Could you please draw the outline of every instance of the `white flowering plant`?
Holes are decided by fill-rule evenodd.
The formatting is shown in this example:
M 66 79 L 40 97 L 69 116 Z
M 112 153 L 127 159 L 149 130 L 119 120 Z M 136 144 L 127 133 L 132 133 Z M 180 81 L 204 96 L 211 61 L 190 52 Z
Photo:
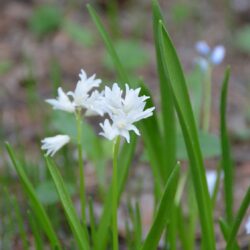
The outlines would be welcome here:
M 237 239 L 237 233 L 249 206 L 250 200 L 250 187 L 247 191 L 236 213 L 233 208 L 234 190 L 234 171 L 227 130 L 226 115 L 227 92 L 230 73 L 230 68 L 226 70 L 221 92 L 220 105 L 220 141 L 221 153 L 219 165 L 216 171 L 207 175 L 200 143 L 198 127 L 194 115 L 183 70 L 174 46 L 167 31 L 163 16 L 157 0 L 152 0 L 155 47 L 160 93 L 160 108 L 156 110 L 152 94 L 146 85 L 141 81 L 135 82 L 131 80 L 117 54 L 112 42 L 97 13 L 91 6 L 87 5 L 88 10 L 102 37 L 116 69 L 119 81 L 104 86 L 101 80 L 94 75 L 88 77 L 85 71 L 81 70 L 78 81 L 73 91 L 65 92 L 61 86 L 57 91 L 57 98 L 45 100 L 56 111 L 66 113 L 75 120 L 75 126 L 78 158 L 77 174 L 74 178 L 74 183 L 77 188 L 80 202 L 80 213 L 78 213 L 61 170 L 59 160 L 57 165 L 57 153 L 67 144 L 75 140 L 70 134 L 60 134 L 47 137 L 41 140 L 41 147 L 49 174 L 57 191 L 60 203 L 70 228 L 67 232 L 74 241 L 71 247 L 62 240 L 65 236 L 55 224 L 51 216 L 39 198 L 31 181 L 15 155 L 11 146 L 7 143 L 6 148 L 27 196 L 29 200 L 34 235 L 37 249 L 47 249 L 42 241 L 46 235 L 48 249 L 78 249 L 89 250 L 122 249 L 118 225 L 120 220 L 118 213 L 121 196 L 128 181 L 128 172 L 133 163 L 137 142 L 140 137 L 143 142 L 152 174 L 155 207 L 149 230 L 144 234 L 142 233 L 141 208 L 138 204 L 130 207 L 126 237 L 127 249 L 143 250 L 164 249 L 174 249 L 194 250 L 197 243 L 195 237 L 199 227 L 201 238 L 201 242 L 198 248 L 204 250 L 217 250 L 215 230 L 215 223 L 219 224 L 224 240 L 226 250 L 240 249 Z M 100 122 L 96 133 L 101 138 L 112 142 L 112 180 L 110 186 L 104 190 L 103 206 L 101 215 L 96 216 L 92 199 L 86 189 L 85 154 L 82 137 L 86 131 L 83 125 L 89 116 L 95 116 Z M 225 52 L 224 47 L 219 46 L 212 50 L 205 42 L 199 42 L 196 46 L 197 50 L 206 62 L 199 63 L 203 70 L 222 62 Z M 188 158 L 188 170 L 183 174 L 177 154 L 177 135 L 178 125 L 181 131 L 184 141 Z M 224 189 L 224 214 L 217 223 L 214 218 L 214 209 L 216 204 L 221 181 Z M 209 129 L 209 119 L 205 118 L 204 131 Z M 249 234 L 249 223 L 247 222 L 246 230 Z M 188 199 L 182 199 L 185 194 Z M 55 208 L 57 216 L 58 207 Z M 187 200 L 183 207 L 183 201 Z M 23 235 L 26 229 L 22 229 Z M 25 236 L 22 241 L 26 242 Z

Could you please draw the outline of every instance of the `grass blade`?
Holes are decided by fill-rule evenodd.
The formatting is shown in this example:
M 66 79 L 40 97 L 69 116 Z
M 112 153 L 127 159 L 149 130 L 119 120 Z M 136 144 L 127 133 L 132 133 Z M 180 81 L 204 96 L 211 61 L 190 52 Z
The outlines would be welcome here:
M 176 167 L 173 169 L 166 183 L 163 194 L 161 198 L 160 204 L 155 216 L 154 221 L 149 232 L 141 249 L 142 250 L 152 250 L 157 249 L 158 244 L 163 231 L 166 225 L 167 221 L 168 212 L 174 202 L 174 198 L 175 192 L 172 192 L 172 190 L 173 184 L 177 183 L 178 176 L 180 169 L 179 163 L 177 163 Z
M 38 250 L 43 250 L 44 248 L 43 244 L 43 240 L 40 233 L 39 226 L 38 226 L 36 221 L 34 217 L 31 213 L 30 211 L 27 212 L 29 220 L 29 221 L 35 242 L 35 249 Z
M 228 238 L 230 229 L 227 223 L 227 222 L 222 219 L 219 219 L 219 223 L 221 231 L 226 242 L 228 241 Z M 237 242 L 232 243 L 234 244 L 234 245 L 233 249 L 236 250 L 240 250 L 240 248 L 237 243 Z
M 32 208 L 32 210 L 36 216 L 36 218 L 39 222 L 40 225 L 51 243 L 52 247 L 55 249 L 61 249 L 61 246 L 58 239 L 56 234 L 52 226 L 51 222 L 42 205 L 38 199 L 36 195 L 35 191 L 32 185 L 23 169 L 19 164 L 16 159 L 16 157 L 14 153 L 12 148 L 9 143 L 6 143 L 5 145 L 13 165 L 18 175 L 26 193 L 29 198 L 30 203 Z
M 230 149 L 230 144 L 227 130 L 226 113 L 228 86 L 228 84 L 230 76 L 230 67 L 226 69 L 225 74 L 221 92 L 220 107 L 220 132 L 221 142 L 222 162 L 222 167 L 224 171 L 224 182 L 225 202 L 226 218 L 227 224 L 231 224 L 233 220 L 233 166 Z
M 209 195 L 207 183 L 206 181 L 205 170 L 203 162 L 194 115 L 192 109 L 184 76 L 178 57 L 172 42 L 162 22 L 159 22 L 159 27 L 158 34 L 160 41 L 161 51 L 165 59 L 163 63 L 164 68 L 168 73 L 171 85 L 171 90 L 173 94 L 175 107 L 179 119 L 189 158 L 192 177 L 195 190 L 196 199 L 198 206 L 202 232 L 204 249 L 211 250 L 215 250 L 215 238 L 213 224 L 211 201 Z
M 153 26 L 155 46 L 157 63 L 157 67 L 159 78 L 160 85 L 161 105 L 163 125 L 163 132 L 162 149 L 164 153 L 164 163 L 163 167 L 165 180 L 167 179 L 170 173 L 175 166 L 176 158 L 176 135 L 175 116 L 174 109 L 173 96 L 170 90 L 170 86 L 169 77 L 166 70 L 165 72 L 162 62 L 165 58 L 164 58 L 160 48 L 160 41 L 158 35 L 158 26 L 159 20 L 163 20 L 163 16 L 162 16 L 160 8 L 156 0 L 152 0 L 153 18 Z
M 12 201 L 16 216 L 16 222 L 17 222 L 20 235 L 20 237 L 22 241 L 22 246 L 24 250 L 28 250 L 29 249 L 28 244 L 28 239 L 26 231 L 24 225 L 25 225 L 22 214 L 21 213 L 18 203 L 15 196 L 13 196 Z
M 47 157 L 46 158 L 46 163 L 52 178 L 54 182 L 59 196 L 63 207 L 68 219 L 69 224 L 80 249 L 86 250 L 90 249 L 87 232 L 81 225 L 79 219 L 77 215 L 74 207 L 71 200 L 70 196 L 64 183 L 62 177 L 57 168 L 52 160 Z
M 234 249 L 234 244 L 233 244 L 236 240 L 236 236 L 241 223 L 250 204 L 250 187 L 249 187 L 245 196 L 243 199 L 243 200 L 235 218 L 231 228 L 227 243 L 226 250 L 230 250 Z
M 116 67 L 120 80 L 123 84 L 128 83 L 129 83 L 129 79 L 115 50 L 111 39 L 105 29 L 98 15 L 94 9 L 90 4 L 87 4 L 87 8 L 91 16 L 91 17 L 95 24 L 102 37 L 102 38 L 111 57 L 114 62 L 114 64 Z

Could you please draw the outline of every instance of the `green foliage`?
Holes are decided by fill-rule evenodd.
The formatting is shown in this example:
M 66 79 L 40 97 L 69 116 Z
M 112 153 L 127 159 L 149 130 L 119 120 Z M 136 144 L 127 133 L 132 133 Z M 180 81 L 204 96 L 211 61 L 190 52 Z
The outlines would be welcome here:
M 63 22 L 63 27 L 62 27 L 73 40 L 80 44 L 87 46 L 92 46 L 96 43 L 95 42 L 94 36 L 90 29 L 83 27 L 75 22 L 67 20 Z
M 176 2 L 171 8 L 171 11 L 170 11 L 173 21 L 178 24 L 182 24 L 190 19 L 194 14 L 194 8 L 191 3 L 179 2 L 180 3 Z
M 127 72 L 133 72 L 133 71 L 146 65 L 149 61 L 149 56 L 146 49 L 141 45 L 139 41 L 133 40 L 127 40 L 121 39 L 123 40 L 118 40 L 114 41 L 113 45 L 124 67 Z M 115 66 L 113 62 L 108 53 L 105 53 L 103 60 L 104 65 L 110 70 L 114 70 Z
M 241 51 L 245 53 L 250 54 L 250 25 L 247 25 L 242 28 L 240 28 L 237 32 L 235 36 L 235 40 L 234 42 L 236 47 Z
M 230 149 L 230 144 L 227 130 L 226 113 L 227 94 L 228 90 L 228 85 L 230 74 L 230 69 L 229 67 L 225 73 L 225 77 L 223 83 L 221 94 L 220 113 L 220 128 L 221 140 L 222 162 L 221 162 L 224 172 L 224 182 L 225 200 L 226 216 L 226 220 L 228 224 L 231 224 L 233 219 L 233 191 L 234 193 L 233 182 L 234 177 L 233 164 Z
M 6 144 L 6 148 L 8 152 L 9 156 L 23 186 L 25 192 L 29 199 L 32 210 L 36 216 L 37 221 L 38 220 L 41 227 L 44 231 L 50 241 L 53 248 L 61 249 L 61 247 L 59 241 L 55 232 L 52 226 L 51 221 L 48 216 L 44 208 L 36 195 L 34 188 L 30 182 L 28 177 L 24 171 L 22 166 L 20 166 L 13 151 L 11 147 L 7 142 Z
M 30 28 L 32 32 L 40 38 L 42 38 L 58 29 L 61 25 L 62 24 L 63 16 L 61 11 L 58 7 L 51 5 L 44 5 L 36 8 L 33 13 L 29 22 Z
M 177 55 L 174 47 L 166 30 L 161 21 L 159 23 L 159 36 L 162 54 L 165 54 L 164 69 L 168 72 L 171 84 L 171 89 L 174 97 L 174 101 L 176 112 L 177 112 L 183 135 L 185 139 L 186 147 L 188 152 L 193 183 L 195 189 L 196 199 L 198 204 L 201 226 L 202 234 L 207 235 L 203 240 L 204 249 L 210 250 L 215 249 L 215 242 L 212 216 L 211 203 L 209 196 L 202 156 L 198 136 L 194 115 L 192 111 L 191 105 L 183 72 Z
M 59 196 L 69 223 L 78 245 L 80 250 L 81 249 L 86 250 L 90 249 L 87 232 L 86 225 L 81 225 L 79 221 L 78 217 L 71 199 L 61 175 L 60 174 L 57 168 L 52 160 L 48 158 L 46 158 L 46 163 L 57 190 Z
M 172 188 L 174 185 L 176 189 L 176 185 L 178 178 L 178 174 L 180 170 L 180 167 L 178 163 L 177 165 L 170 174 L 165 186 L 163 194 L 160 201 L 158 210 L 157 211 L 155 216 L 154 221 L 142 247 L 141 250 L 148 250 L 157 249 L 158 244 L 163 231 L 166 225 L 169 212 L 171 210 L 171 206 L 173 205 L 174 196 L 175 192 L 173 192 Z
M 10 70 L 12 66 L 12 62 L 8 60 L 4 60 L 6 61 L 0 61 L 0 75 L 4 75 L 6 73 Z
M 53 181 L 45 181 L 41 183 L 36 187 L 36 193 L 38 198 L 43 205 L 52 205 L 58 203 L 60 200 L 54 184 Z M 65 182 L 65 186 L 67 190 L 71 197 L 74 194 L 76 190 L 74 185 Z
M 218 137 L 218 136 L 209 133 L 199 132 L 198 136 L 199 138 L 200 145 L 202 154 L 204 158 L 209 158 L 216 157 L 220 156 L 221 152 L 220 145 L 220 141 Z M 185 142 L 184 138 L 182 134 L 178 134 L 177 137 L 177 158 L 180 159 L 188 159 L 188 156 L 185 144 Z
M 221 92 L 220 107 L 220 137 L 199 130 L 203 83 L 203 76 L 196 68 L 187 78 L 188 85 L 174 46 L 168 33 L 157 0 L 152 0 L 153 26 L 158 76 L 159 80 L 161 112 L 154 112 L 152 116 L 138 123 L 143 143 L 139 146 L 140 153 L 144 145 L 153 176 L 155 207 L 153 221 L 145 240 L 142 236 L 143 231 L 142 216 L 138 201 L 135 206 L 128 200 L 128 214 L 125 241 L 129 250 L 154 250 L 158 248 L 160 240 L 164 236 L 164 249 L 177 250 L 180 244 L 182 250 L 194 250 L 196 243 L 197 226 L 199 225 L 202 241 L 198 248 L 204 250 L 215 250 L 216 244 L 214 229 L 213 211 L 220 182 L 220 176 L 224 171 L 225 217 L 220 219 L 220 227 L 227 246 L 225 250 L 240 249 L 237 239 L 238 230 L 250 203 L 250 190 L 249 187 L 237 213 L 233 215 L 233 195 L 234 189 L 232 157 L 230 151 L 230 143 L 227 130 L 226 113 L 227 94 L 230 71 L 226 71 Z M 68 249 L 86 249 L 103 250 L 110 249 L 111 234 L 116 231 L 116 213 L 125 187 L 128 182 L 129 171 L 134 159 L 137 142 L 136 134 L 131 134 L 130 143 L 124 143 L 119 151 L 117 146 L 113 156 L 114 176 L 118 176 L 113 185 L 106 183 L 106 168 L 112 156 L 111 143 L 96 135 L 98 130 L 91 127 L 83 118 L 78 108 L 75 115 L 62 112 L 53 112 L 49 120 L 51 129 L 70 136 L 74 145 L 78 150 L 79 166 L 77 167 L 70 147 L 65 147 L 57 157 L 60 167 L 49 157 L 45 157 L 47 169 L 39 169 L 40 163 L 32 164 L 22 156 L 18 160 L 10 145 L 6 144 L 7 151 L 28 201 L 28 211 L 27 215 L 29 224 L 25 222 L 26 217 L 16 201 L 12 202 L 9 192 L 3 199 L 5 208 L 9 213 L 3 213 L 3 225 L 0 225 L 0 231 L 12 231 L 1 244 L 7 249 L 14 247 L 9 243 L 16 233 L 20 235 L 23 249 L 29 249 L 30 236 L 27 232 L 31 233 L 37 250 L 48 248 L 61 250 L 61 242 L 58 236 L 65 237 L 68 242 L 62 246 Z M 155 106 L 151 91 L 144 82 L 135 78 L 133 71 L 147 63 L 149 58 L 147 53 L 137 40 L 112 40 L 104 27 L 100 18 L 94 9 L 88 4 L 89 12 L 103 40 L 108 52 L 105 56 L 105 63 L 108 68 L 116 71 L 122 87 L 127 83 L 134 87 L 141 87 L 140 95 L 150 96 L 145 108 Z M 45 6 L 35 11 L 31 21 L 39 24 L 36 33 L 40 38 L 61 27 L 72 39 L 87 46 L 94 43 L 92 32 L 83 29 L 71 21 L 62 21 L 62 13 L 53 7 Z M 96 218 L 93 198 L 85 199 L 84 156 L 96 166 L 98 185 L 102 182 L 103 187 L 98 198 L 104 204 L 100 217 Z M 208 190 L 204 162 L 206 158 L 221 156 L 221 163 L 218 167 L 215 191 L 210 197 Z M 184 22 L 190 15 L 187 5 L 176 3 L 173 13 L 176 22 Z M 59 63 L 55 60 L 52 65 L 51 76 L 55 92 L 61 79 Z M 81 217 L 77 212 L 72 197 L 75 193 L 80 193 L 81 209 Z M 58 205 L 62 206 L 70 231 L 66 232 L 58 209 Z M 175 162 L 177 158 L 189 161 L 186 173 L 180 172 L 180 164 Z M 34 92 L 35 81 L 31 72 L 25 85 Z M 17 227 L 13 222 L 13 209 Z M 81 188 L 77 190 L 79 177 Z M 4 180 L 3 185 L 12 185 Z M 120 248 L 114 244 L 113 250 Z M 75 176 L 76 167 L 79 175 Z M 61 230 L 55 232 L 54 227 Z M 44 241 L 44 234 L 48 240 Z

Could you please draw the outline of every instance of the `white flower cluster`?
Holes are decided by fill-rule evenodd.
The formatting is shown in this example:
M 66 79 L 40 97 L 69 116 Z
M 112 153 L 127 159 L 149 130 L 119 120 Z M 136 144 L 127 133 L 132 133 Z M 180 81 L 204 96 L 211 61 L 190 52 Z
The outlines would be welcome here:
M 209 46 L 205 41 L 198 41 L 195 46 L 195 47 L 197 51 L 200 55 L 201 56 L 196 59 L 196 62 L 204 72 L 205 71 L 208 69 L 209 65 L 217 65 L 221 64 L 225 56 L 225 47 L 221 45 L 219 45 L 215 46 L 212 50 Z
M 126 84 L 126 91 L 123 98 L 123 92 L 120 88 L 117 83 L 113 84 L 112 88 L 107 87 L 101 92 L 92 89 L 99 87 L 101 83 L 101 79 L 95 79 L 95 75 L 88 78 L 84 70 L 83 69 L 79 75 L 80 79 L 77 83 L 75 90 L 72 92 L 65 93 L 61 87 L 58 88 L 58 97 L 55 99 L 49 99 L 45 101 L 53 107 L 53 109 L 62 110 L 66 112 L 74 113 L 80 110 L 85 110 L 85 115 L 98 115 L 102 116 L 106 113 L 110 119 L 106 119 L 100 125 L 103 131 L 99 134 L 110 140 L 114 140 L 118 136 L 124 137 L 129 144 L 130 138 L 129 131 L 134 131 L 137 135 L 141 135 L 134 123 L 142 119 L 144 119 L 152 115 L 152 111 L 156 108 L 152 107 L 144 110 L 148 96 L 139 96 L 140 88 L 134 90 L 129 88 L 128 84 Z M 49 137 L 42 140 L 42 149 L 47 150 L 47 154 L 52 156 L 62 147 L 70 141 L 70 137 L 67 135 L 58 135 L 53 137 Z
M 122 91 L 119 87 L 117 83 L 114 83 L 112 87 L 113 88 L 105 87 L 103 101 L 104 106 L 104 111 L 108 114 L 112 122 L 112 125 L 109 120 L 105 119 L 104 123 L 100 125 L 104 131 L 99 133 L 110 140 L 112 140 L 119 135 L 124 137 L 129 144 L 130 138 L 129 131 L 134 131 L 138 136 L 140 133 L 136 126 L 133 123 L 151 116 L 153 111 L 156 108 L 152 107 L 144 110 L 146 103 L 145 101 L 150 97 L 146 96 L 139 96 L 140 88 L 134 90 L 129 88 L 129 87 L 126 83 L 126 91 L 124 99 L 122 96 Z

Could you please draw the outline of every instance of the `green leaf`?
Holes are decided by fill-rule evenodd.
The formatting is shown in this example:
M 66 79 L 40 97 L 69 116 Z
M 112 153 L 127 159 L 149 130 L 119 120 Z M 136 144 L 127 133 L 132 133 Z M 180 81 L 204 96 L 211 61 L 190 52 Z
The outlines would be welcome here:
M 24 250 L 28 250 L 29 249 L 28 244 L 28 237 L 24 224 L 25 226 L 23 215 L 22 216 L 21 211 L 19 205 L 15 196 L 13 196 L 12 199 L 12 201 L 16 216 L 16 218 L 15 218 L 18 225 L 19 233 L 20 233 L 20 237 L 22 241 L 22 246 Z
M 32 209 L 32 210 L 36 216 L 37 221 L 38 220 L 41 227 L 44 231 L 50 241 L 53 248 L 56 249 L 61 249 L 61 247 L 59 241 L 55 232 L 53 228 L 50 220 L 41 203 L 38 198 L 32 185 L 23 169 L 23 167 L 19 165 L 19 164 L 16 159 L 16 157 L 11 147 L 7 142 L 5 145 L 13 165 L 19 177 L 23 187 L 29 199 Z
M 174 109 L 173 96 L 170 90 L 169 74 L 167 70 L 164 70 L 163 63 L 165 59 L 163 54 L 161 52 L 160 44 L 160 40 L 158 34 L 158 26 L 159 20 L 164 20 L 159 6 L 156 0 L 152 2 L 153 14 L 153 26 L 155 46 L 157 63 L 157 67 L 159 78 L 160 87 L 161 103 L 161 107 L 163 126 L 163 140 L 160 140 L 161 144 L 161 149 L 164 155 L 161 169 L 163 170 L 161 174 L 165 182 L 175 165 L 176 159 L 176 133 L 175 114 Z
M 230 232 L 227 243 L 226 248 L 226 250 L 233 250 L 234 248 L 234 243 L 236 240 L 237 233 L 239 229 L 241 223 L 249 207 L 250 203 L 250 187 L 249 187 L 244 197 L 239 209 L 231 227 Z
M 145 144 L 146 150 L 149 157 L 150 165 L 154 178 L 154 182 L 156 195 L 158 199 L 165 181 L 166 172 L 164 168 L 165 167 L 164 162 L 164 157 L 163 153 L 165 153 L 163 150 L 164 148 L 162 144 L 162 137 L 155 111 L 152 116 L 140 122 L 140 128 L 142 132 L 142 138 Z M 141 85 L 141 91 L 142 95 L 151 96 L 148 100 L 145 108 L 148 108 L 154 106 L 153 99 L 148 89 L 142 82 Z
M 228 85 L 230 74 L 230 68 L 227 68 L 224 79 L 221 92 L 220 107 L 220 127 L 221 145 L 222 159 L 221 161 L 222 167 L 224 171 L 224 182 L 225 200 L 226 220 L 229 225 L 232 223 L 233 219 L 233 177 L 234 173 L 233 168 L 233 164 L 231 156 L 230 147 L 230 143 L 227 130 L 226 113 Z
M 224 171 L 224 182 L 225 198 L 226 216 L 227 222 L 230 226 L 233 220 L 233 177 L 234 173 L 233 168 L 233 163 L 231 154 L 230 149 L 230 143 L 227 130 L 226 112 L 227 102 L 227 97 L 228 83 L 230 75 L 230 68 L 227 68 L 224 79 L 221 91 L 220 110 L 220 127 L 221 145 L 222 159 L 221 161 L 222 167 Z
M 220 156 L 221 152 L 220 143 L 219 137 L 213 134 L 203 132 L 199 131 L 198 136 L 202 153 L 202 154 L 204 157 L 205 158 L 209 158 L 216 157 Z M 188 159 L 188 156 L 185 144 L 185 141 L 182 134 L 177 134 L 177 158 L 180 159 L 184 159 L 182 160 Z
M 37 196 L 43 205 L 50 205 L 58 203 L 60 200 L 57 191 L 53 182 L 54 181 L 44 181 L 44 182 L 39 184 L 36 188 L 36 192 Z M 73 185 L 69 183 L 65 183 L 65 187 L 67 188 L 68 192 L 70 195 L 71 196 L 75 193 L 75 189 Z
M 172 192 L 173 188 L 172 188 L 174 184 L 176 190 L 176 185 L 180 168 L 179 164 L 178 163 L 174 169 L 173 169 L 171 174 L 170 174 L 165 186 L 158 209 L 155 216 L 154 221 L 146 238 L 141 250 L 150 250 L 157 249 L 158 244 L 160 240 L 162 233 L 165 227 L 166 226 L 168 213 L 171 208 L 172 204 L 173 206 L 174 200 L 175 192 Z
M 193 183 L 195 190 L 196 199 L 198 206 L 201 225 L 202 235 L 204 235 L 203 242 L 204 249 L 211 250 L 215 250 L 215 238 L 213 225 L 212 210 L 211 202 L 208 191 L 208 187 L 206 181 L 205 170 L 202 157 L 195 120 L 192 109 L 183 72 L 176 52 L 172 42 L 162 22 L 159 22 L 159 26 L 158 35 L 159 35 L 161 51 L 165 59 L 163 63 L 164 68 L 168 73 L 171 85 L 171 90 L 173 94 L 175 107 L 180 123 L 183 135 L 185 140 L 186 148 L 188 153 L 191 171 Z
M 66 20 L 63 24 L 63 28 L 73 40 L 83 45 L 90 46 L 94 45 L 94 41 L 95 42 L 93 33 L 88 29 L 83 27 L 80 25 L 72 21 L 68 20 Z
M 240 49 L 243 52 L 250 54 L 250 25 L 246 25 L 238 31 L 236 32 L 235 36 L 235 40 L 234 42 L 236 47 Z
M 59 8 L 49 5 L 42 5 L 44 6 L 40 6 L 36 9 L 34 11 L 29 22 L 31 31 L 37 35 L 40 38 L 56 30 L 60 27 L 61 24 L 63 19 L 63 16 Z
M 63 207 L 65 212 L 67 216 L 68 222 L 74 235 L 76 241 L 77 241 L 79 248 L 85 250 L 89 250 L 90 248 L 88 240 L 88 234 L 85 227 L 82 227 L 82 226 L 76 212 L 72 202 L 69 194 L 62 178 L 57 168 L 52 160 L 47 157 L 46 158 L 46 163 L 57 190 Z
M 29 224 L 30 224 L 33 235 L 35 242 L 35 249 L 38 250 L 42 250 L 44 249 L 43 242 L 43 238 L 41 236 L 40 229 L 33 215 L 30 211 L 27 211 L 28 216 L 29 220 Z
M 124 68 L 128 71 L 133 71 L 145 65 L 149 62 L 149 56 L 147 50 L 144 48 L 142 46 L 137 40 L 118 40 L 113 43 L 113 45 L 120 59 L 123 63 Z M 114 66 L 112 59 L 108 53 L 105 53 L 103 60 L 104 65 L 109 69 L 114 70 L 116 66 Z
M 97 28 L 100 33 L 108 51 L 111 57 L 114 62 L 114 64 L 118 73 L 118 75 L 122 84 L 129 83 L 129 80 L 127 75 L 117 53 L 118 52 L 116 52 L 111 39 L 105 29 L 99 17 L 96 12 L 89 3 L 88 5 L 87 3 L 87 8 Z
M 230 230 L 230 228 L 227 223 L 226 221 L 221 218 L 220 217 L 219 222 L 220 228 L 223 235 L 225 241 L 227 242 Z M 236 250 L 240 250 L 240 248 L 237 243 L 237 242 L 232 243 L 234 244 L 234 245 L 233 249 Z

